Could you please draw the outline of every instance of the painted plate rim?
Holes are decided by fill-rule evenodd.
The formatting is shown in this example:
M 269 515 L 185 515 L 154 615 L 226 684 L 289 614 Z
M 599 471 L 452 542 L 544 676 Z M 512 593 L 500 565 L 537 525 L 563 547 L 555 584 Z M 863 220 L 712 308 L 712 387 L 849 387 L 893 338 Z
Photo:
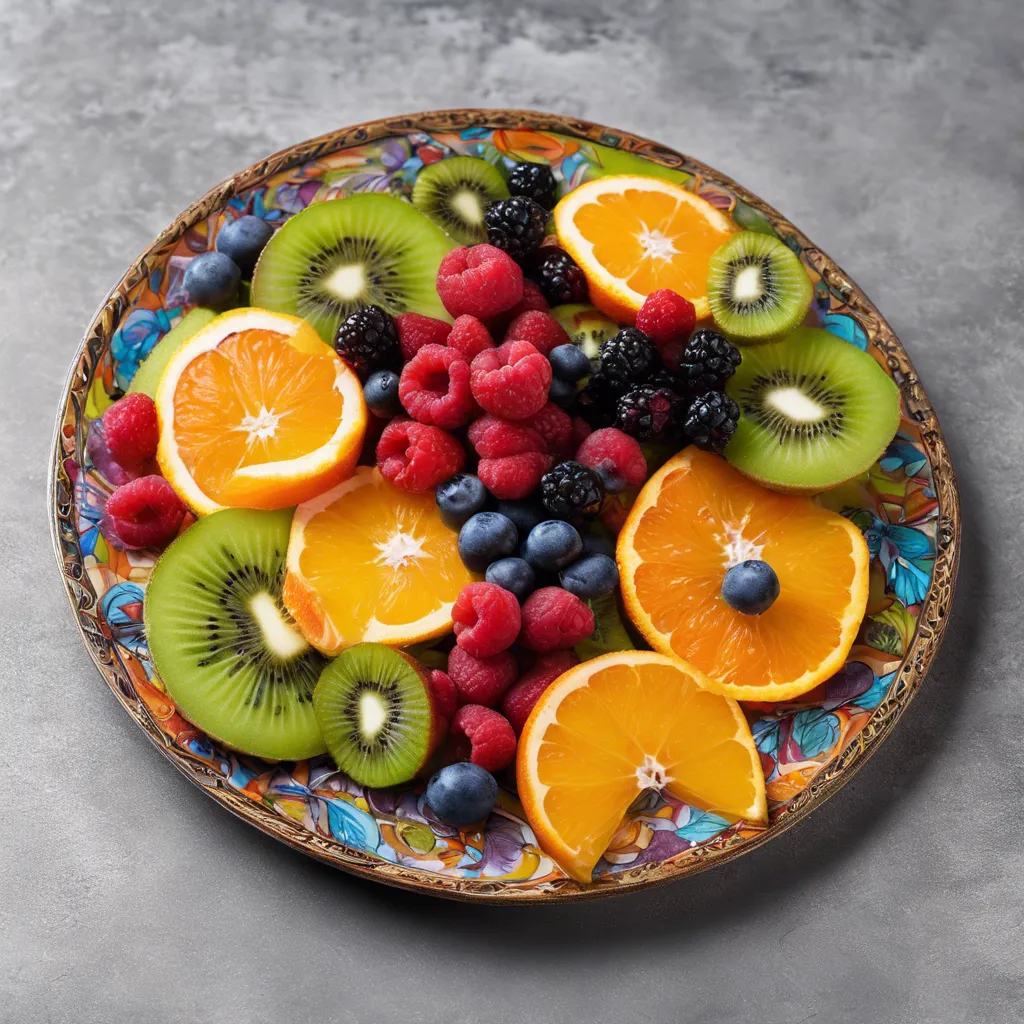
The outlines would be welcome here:
M 634 892 L 702 871 L 754 850 L 790 828 L 836 793 L 879 748 L 920 688 L 941 643 L 950 610 L 958 567 L 961 521 L 956 477 L 938 418 L 901 343 L 871 301 L 843 270 L 775 209 L 725 175 L 695 159 L 646 138 L 586 120 L 520 109 L 454 108 L 391 116 L 342 128 L 278 151 L 221 182 L 189 206 L 137 257 L 97 310 L 79 345 L 62 391 L 49 459 L 47 493 L 51 540 L 75 621 L 93 661 L 123 707 L 178 770 L 231 813 L 292 848 L 349 873 L 392 886 L 458 900 L 491 903 L 557 903 Z M 768 829 L 754 836 L 724 835 L 669 861 L 654 862 L 585 886 L 568 878 L 529 887 L 483 878 L 454 878 L 389 862 L 313 832 L 223 785 L 220 778 L 162 739 L 119 662 L 114 639 L 96 631 L 82 613 L 89 603 L 81 557 L 65 557 L 61 534 L 74 533 L 74 490 L 64 465 L 60 436 L 70 414 L 75 426 L 75 451 L 85 448 L 81 428 L 82 407 L 74 405 L 75 384 L 90 384 L 81 374 L 86 355 L 108 346 L 114 327 L 129 304 L 129 291 L 146 278 L 154 260 L 174 245 L 187 229 L 266 177 L 332 152 L 389 135 L 419 131 L 460 131 L 473 128 L 550 131 L 626 151 L 668 168 L 693 167 L 710 183 L 721 185 L 795 239 L 828 288 L 870 325 L 869 342 L 882 354 L 911 417 L 920 425 L 922 441 L 931 466 L 938 507 L 935 559 L 931 579 L 913 634 L 886 697 L 854 740 L 797 795 Z

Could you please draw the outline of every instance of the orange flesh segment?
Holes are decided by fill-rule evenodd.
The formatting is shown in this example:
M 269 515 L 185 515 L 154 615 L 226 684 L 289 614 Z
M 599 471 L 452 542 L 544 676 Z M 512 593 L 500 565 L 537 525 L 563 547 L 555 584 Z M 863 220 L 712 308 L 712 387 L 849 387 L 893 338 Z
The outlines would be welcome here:
M 698 674 L 685 664 L 652 652 L 619 652 L 587 663 L 561 677 L 543 696 L 520 741 L 519 789 L 539 842 L 571 876 L 586 881 L 620 825 L 629 807 L 652 779 L 689 804 L 731 820 L 766 821 L 763 775 L 749 729 L 735 701 L 700 688 Z
M 196 356 L 182 371 L 173 395 L 174 430 L 178 453 L 191 477 L 213 500 L 231 505 L 234 495 L 231 482 L 239 469 L 300 458 L 330 442 L 342 417 L 343 399 L 335 386 L 337 370 L 334 360 L 316 353 L 302 351 L 290 344 L 286 335 L 271 330 L 251 328 L 229 335 L 215 348 Z
M 811 688 L 841 666 L 864 611 L 867 582 L 867 551 L 862 536 L 850 522 L 802 497 L 771 492 L 738 473 L 723 460 L 703 452 L 676 458 L 658 485 L 656 501 L 646 507 L 642 493 L 620 542 L 622 559 L 633 567 L 627 587 L 642 610 L 640 626 L 654 646 L 681 656 L 727 687 L 739 687 L 751 692 L 731 692 L 742 699 L 758 699 L 757 688 L 765 687 L 764 700 L 788 699 Z M 746 559 L 762 559 L 772 566 L 780 581 L 780 596 L 764 614 L 748 616 L 729 607 L 720 595 L 727 568 Z M 770 693 L 767 688 L 789 684 L 792 692 Z

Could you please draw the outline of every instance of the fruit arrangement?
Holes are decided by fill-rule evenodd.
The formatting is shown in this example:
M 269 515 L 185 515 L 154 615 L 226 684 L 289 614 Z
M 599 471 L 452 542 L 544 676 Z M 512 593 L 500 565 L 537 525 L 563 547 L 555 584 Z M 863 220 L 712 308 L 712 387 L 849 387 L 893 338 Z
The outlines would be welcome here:
M 868 547 L 859 528 L 813 498 L 869 470 L 899 426 L 898 389 L 871 356 L 815 325 L 811 281 L 795 253 L 776 237 L 745 229 L 692 191 L 660 178 L 614 173 L 569 188 L 545 165 L 457 155 L 423 166 L 408 197 L 366 192 L 312 204 L 276 227 L 254 215 L 232 219 L 184 271 L 190 309 L 140 366 L 129 393 L 108 409 L 88 440 L 119 485 L 107 501 L 101 530 L 113 547 L 162 551 L 145 592 L 145 630 L 159 679 L 185 718 L 230 749 L 268 760 L 327 756 L 348 779 L 373 788 L 419 780 L 433 818 L 456 829 L 478 830 L 506 791 L 516 791 L 540 846 L 570 877 L 586 883 L 630 807 L 643 793 L 664 790 L 694 807 L 755 828 L 767 824 L 765 778 L 742 704 L 795 700 L 840 670 L 858 633 L 868 598 Z

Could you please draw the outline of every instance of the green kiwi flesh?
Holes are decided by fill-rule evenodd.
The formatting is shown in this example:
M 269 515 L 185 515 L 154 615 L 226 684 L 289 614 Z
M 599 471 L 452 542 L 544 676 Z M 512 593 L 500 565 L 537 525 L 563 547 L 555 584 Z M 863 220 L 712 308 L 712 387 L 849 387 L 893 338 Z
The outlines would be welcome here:
M 423 768 L 434 748 L 439 732 L 429 692 L 427 671 L 410 656 L 381 644 L 363 643 L 346 649 L 324 669 L 314 693 L 314 709 L 329 751 L 339 768 L 359 784 L 375 787 L 389 786 L 410 780 Z
M 581 661 L 586 661 L 604 654 L 624 650 L 632 650 L 635 646 L 631 637 L 624 624 L 619 610 L 616 590 L 602 597 L 591 599 L 588 603 L 593 611 L 595 619 L 595 628 L 592 635 L 575 646 L 574 650 Z
M 602 342 L 614 336 L 619 330 L 618 324 L 592 305 L 575 303 L 555 306 L 550 313 L 567 332 L 573 344 L 581 348 L 591 361 L 593 369 L 597 370 L 600 362 L 600 346 Z
M 458 156 L 444 159 L 425 166 L 417 176 L 411 197 L 413 205 L 437 224 L 453 239 L 460 244 L 484 243 L 488 238 L 483 216 L 489 203 L 510 196 L 504 177 L 495 166 L 478 157 Z
M 281 590 L 292 512 L 227 509 L 202 518 L 178 538 L 159 559 L 146 589 L 144 615 L 150 652 L 158 674 L 183 716 L 210 736 L 239 751 L 267 759 L 296 760 L 322 753 L 327 749 L 314 714 L 313 693 L 326 659 L 304 640 L 283 607 Z
M 155 398 L 157 386 L 164 370 L 174 354 L 183 344 L 209 323 L 219 314 L 215 311 L 200 306 L 189 311 L 171 330 L 160 339 L 141 364 L 135 374 L 128 389 L 130 393 L 143 393 Z
M 736 342 L 749 344 L 778 339 L 800 325 L 808 310 L 813 294 L 812 282 L 796 254 L 777 238 L 754 231 L 743 231 L 734 235 L 714 252 L 709 261 L 707 294 L 713 317 L 718 327 Z
M 744 349 L 741 364 L 725 389 L 742 409 L 738 427 L 725 452 L 726 458 L 744 473 L 770 487 L 787 491 L 820 492 L 863 473 L 880 457 L 896 433 L 900 420 L 899 390 L 894 382 L 870 355 L 822 328 L 799 328 L 778 343 Z
M 324 341 L 332 343 L 339 324 L 356 309 L 373 303 L 392 315 L 410 311 L 450 321 L 434 287 L 440 261 L 455 245 L 438 226 L 403 199 L 386 194 L 362 193 L 312 205 L 289 219 L 272 237 L 261 254 L 252 280 L 252 302 L 257 307 L 304 317 L 315 327 Z

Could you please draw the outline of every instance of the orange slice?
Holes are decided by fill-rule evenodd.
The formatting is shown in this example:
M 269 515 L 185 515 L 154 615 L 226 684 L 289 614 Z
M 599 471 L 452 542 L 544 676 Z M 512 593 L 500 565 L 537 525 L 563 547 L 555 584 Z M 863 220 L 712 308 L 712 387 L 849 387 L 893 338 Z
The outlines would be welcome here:
M 206 514 L 228 506 L 268 509 L 286 508 L 324 491 L 350 475 L 358 459 L 366 426 L 366 410 L 358 378 L 307 322 L 299 318 L 252 308 L 238 308 L 220 315 L 193 336 L 172 357 L 160 379 L 155 400 L 160 424 L 158 463 L 177 493 L 198 513 Z
M 709 257 L 736 229 L 730 218 L 700 197 L 671 182 L 639 175 L 616 175 L 585 182 L 561 199 L 553 212 L 559 243 L 570 253 L 586 274 L 592 302 L 613 319 L 632 323 L 646 296 L 659 288 L 670 288 L 693 302 L 699 320 L 711 315 L 706 292 Z
M 330 491 L 299 506 L 292 520 L 283 593 L 284 603 L 308 641 L 329 655 L 360 642 L 374 642 L 399 646 L 442 635 L 452 628 L 451 609 L 461 588 L 474 579 L 458 557 L 457 534 L 442 524 L 432 491 L 425 494 L 403 492 L 389 485 L 376 470 L 360 466 L 351 478 Z
M 707 687 L 740 700 L 783 701 L 803 694 L 841 669 L 857 634 L 867 603 L 869 554 L 863 535 L 849 520 L 814 503 L 810 498 L 773 492 L 748 479 L 719 456 L 689 448 L 666 463 L 643 487 L 618 538 L 617 553 L 623 597 L 630 617 L 655 649 L 683 658 L 705 673 Z M 748 615 L 732 609 L 720 595 L 726 569 L 746 559 L 761 559 L 773 567 L 780 581 L 780 596 L 763 615 Z
M 736 701 L 710 692 L 700 671 L 676 659 L 650 651 L 625 651 L 604 655 L 569 670 L 549 686 L 533 709 L 520 738 L 517 756 L 517 789 L 540 846 L 573 878 L 586 883 L 633 801 L 647 788 L 665 789 L 688 804 L 731 820 L 767 825 L 765 779 L 749 727 Z

